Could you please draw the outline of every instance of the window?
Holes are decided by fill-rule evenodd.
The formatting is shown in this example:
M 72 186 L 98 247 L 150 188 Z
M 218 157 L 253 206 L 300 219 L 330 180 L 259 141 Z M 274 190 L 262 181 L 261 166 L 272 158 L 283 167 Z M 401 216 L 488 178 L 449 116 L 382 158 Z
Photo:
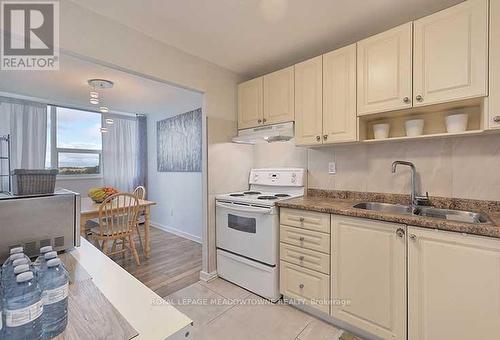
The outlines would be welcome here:
M 47 138 L 48 138 L 47 158 L 46 165 L 59 169 L 59 174 L 64 176 L 73 175 L 99 175 L 102 171 L 102 161 L 101 157 L 102 145 L 102 138 L 100 129 L 102 125 L 102 116 L 98 113 L 86 111 L 53 106 L 49 106 L 50 117 L 49 118 Z

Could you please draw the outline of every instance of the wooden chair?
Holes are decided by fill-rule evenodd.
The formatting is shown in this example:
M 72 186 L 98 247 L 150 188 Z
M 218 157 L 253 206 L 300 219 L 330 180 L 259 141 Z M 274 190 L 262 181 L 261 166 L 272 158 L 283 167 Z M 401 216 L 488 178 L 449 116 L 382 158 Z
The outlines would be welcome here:
M 145 218 L 143 214 L 139 213 L 138 219 L 138 223 L 136 225 L 136 230 L 139 240 L 140 245 L 143 251 L 144 256 L 145 254 L 145 249 L 143 245 L 142 239 L 139 227 L 139 225 L 144 223 L 145 222 Z M 139 186 L 134 189 L 134 190 L 132 194 L 141 200 L 144 200 L 146 196 L 146 188 L 143 186 Z
M 137 265 L 140 265 L 139 257 L 132 236 L 137 225 L 137 221 L 139 210 L 139 201 L 137 197 L 128 193 L 118 193 L 105 199 L 99 208 L 99 227 L 92 230 L 92 235 L 100 245 L 103 252 L 108 256 L 120 253 L 124 253 L 128 248 L 134 258 Z M 108 241 L 113 241 L 111 250 L 109 252 L 108 245 Z M 118 241 L 121 241 L 122 250 L 117 250 Z
M 144 200 L 146 196 L 146 188 L 143 186 L 139 186 L 135 188 L 132 194 L 142 200 Z

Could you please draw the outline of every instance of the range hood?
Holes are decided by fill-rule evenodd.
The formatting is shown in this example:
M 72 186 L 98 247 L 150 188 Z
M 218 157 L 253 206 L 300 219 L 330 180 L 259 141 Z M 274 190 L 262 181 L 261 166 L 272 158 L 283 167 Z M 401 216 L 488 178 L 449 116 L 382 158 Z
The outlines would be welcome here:
M 233 142 L 237 143 L 252 144 L 263 142 L 267 142 L 288 141 L 294 137 L 294 122 L 289 122 L 285 123 L 271 125 L 239 130 L 237 136 L 233 138 Z

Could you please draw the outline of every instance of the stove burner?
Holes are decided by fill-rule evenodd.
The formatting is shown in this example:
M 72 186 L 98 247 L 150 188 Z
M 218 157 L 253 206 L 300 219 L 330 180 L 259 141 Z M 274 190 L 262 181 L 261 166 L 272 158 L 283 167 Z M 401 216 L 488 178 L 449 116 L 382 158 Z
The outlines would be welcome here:
M 275 196 L 279 198 L 286 197 L 290 197 L 290 195 L 288 194 L 275 194 Z
M 259 196 L 258 199 L 263 200 L 274 200 L 278 198 L 279 197 L 273 196 Z
M 249 195 L 257 195 L 261 194 L 261 192 L 255 191 L 247 191 L 242 194 Z
M 230 194 L 229 196 L 236 197 L 240 197 L 244 196 L 244 194 L 238 193 L 232 193 L 234 194 Z

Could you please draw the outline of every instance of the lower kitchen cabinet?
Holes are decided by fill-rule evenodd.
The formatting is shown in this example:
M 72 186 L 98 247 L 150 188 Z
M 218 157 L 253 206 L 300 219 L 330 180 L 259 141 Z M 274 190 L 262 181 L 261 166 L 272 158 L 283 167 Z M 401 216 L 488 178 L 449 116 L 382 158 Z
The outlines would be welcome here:
M 295 299 L 300 303 L 302 301 L 327 314 L 329 313 L 330 287 L 329 276 L 303 267 L 282 261 L 280 263 L 280 293 L 289 298 Z
M 406 238 L 404 225 L 358 218 L 332 215 L 331 223 L 332 235 L 332 246 L 331 295 L 332 299 L 349 300 L 349 304 L 336 306 L 332 306 L 330 313 L 334 318 L 343 321 L 384 339 L 406 339 Z
M 459 340 L 482 339 L 498 339 L 500 335 L 500 240 L 413 227 L 408 227 L 408 316 L 408 340 L 429 340 L 448 339 Z

